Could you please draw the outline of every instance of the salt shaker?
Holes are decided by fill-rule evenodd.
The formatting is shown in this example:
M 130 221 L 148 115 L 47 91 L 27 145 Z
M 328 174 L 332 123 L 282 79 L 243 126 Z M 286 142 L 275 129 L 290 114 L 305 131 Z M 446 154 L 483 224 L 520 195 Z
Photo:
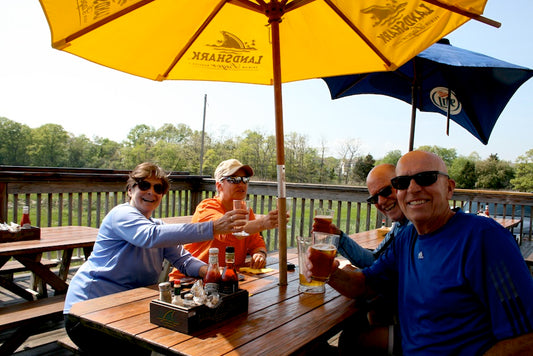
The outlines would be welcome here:
M 159 289 L 160 295 L 159 299 L 164 302 L 169 303 L 171 303 L 172 299 L 171 291 L 171 287 L 170 282 L 163 282 L 159 284 Z

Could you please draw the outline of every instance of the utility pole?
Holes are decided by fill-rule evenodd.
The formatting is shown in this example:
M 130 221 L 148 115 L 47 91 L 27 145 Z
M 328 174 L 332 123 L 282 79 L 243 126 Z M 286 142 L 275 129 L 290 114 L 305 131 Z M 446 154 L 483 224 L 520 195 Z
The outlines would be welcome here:
M 203 118 L 202 131 L 201 144 L 200 163 L 200 175 L 203 175 L 203 164 L 204 146 L 205 126 L 206 110 L 207 98 L 207 94 L 205 94 L 204 97 L 204 103 Z

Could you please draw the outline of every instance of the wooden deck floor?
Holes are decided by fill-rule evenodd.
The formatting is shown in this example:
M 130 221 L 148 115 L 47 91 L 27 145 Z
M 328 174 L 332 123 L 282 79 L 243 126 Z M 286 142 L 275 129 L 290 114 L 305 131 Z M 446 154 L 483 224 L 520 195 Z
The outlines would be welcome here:
M 64 328 L 63 322 L 47 323 L 41 327 L 37 334 L 32 336 L 18 349 L 14 355 L 21 356 L 33 356 L 37 355 L 42 356 L 60 356 L 75 355 L 74 353 L 58 345 L 56 341 L 67 335 Z M 0 303 L 1 307 L 7 307 L 11 304 L 24 301 L 3 289 L 0 289 Z M 533 252 L 533 241 L 523 241 L 521 248 L 522 255 L 527 256 Z M 15 276 L 18 282 L 25 283 L 29 286 L 29 274 L 20 274 Z M 331 345 L 336 346 L 338 341 L 338 335 L 336 335 L 327 342 Z M 0 333 L 0 344 L 4 341 L 11 331 Z M 76 272 L 75 268 L 71 272 L 70 277 Z M 53 291 L 49 289 L 49 295 L 53 295 Z M 322 349 L 320 354 L 327 354 Z

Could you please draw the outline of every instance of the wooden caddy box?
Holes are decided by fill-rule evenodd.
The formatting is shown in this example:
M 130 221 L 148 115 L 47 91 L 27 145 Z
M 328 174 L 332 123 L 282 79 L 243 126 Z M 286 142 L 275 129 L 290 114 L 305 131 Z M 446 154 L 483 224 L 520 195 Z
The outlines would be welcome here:
M 30 240 L 40 240 L 40 228 L 36 227 L 32 227 L 30 228 L 21 229 L 19 232 L 11 232 L 3 230 L 0 230 L 0 243 L 9 242 L 21 241 Z
M 150 322 L 157 325 L 183 333 L 189 334 L 213 324 L 222 321 L 231 317 L 248 311 L 248 300 L 249 296 L 248 291 L 240 289 L 232 294 L 220 294 L 222 298 L 220 305 L 215 308 L 210 308 L 204 305 L 200 305 L 189 308 L 171 304 L 157 300 L 150 301 Z

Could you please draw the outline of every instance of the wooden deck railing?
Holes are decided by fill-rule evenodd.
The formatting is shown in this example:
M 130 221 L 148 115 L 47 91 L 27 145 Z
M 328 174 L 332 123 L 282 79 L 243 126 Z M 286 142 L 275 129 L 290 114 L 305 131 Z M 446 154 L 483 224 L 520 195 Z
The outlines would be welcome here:
M 22 205 L 29 205 L 33 226 L 84 225 L 98 228 L 103 218 L 112 207 L 126 201 L 125 186 L 129 171 L 98 169 L 0 166 L 0 221 L 20 221 Z M 367 187 L 287 183 L 287 196 L 292 197 L 293 202 L 291 207 L 287 241 L 289 247 L 295 246 L 295 237 L 309 234 L 312 224 L 312 212 L 315 207 L 324 206 L 333 208 L 336 212 L 335 223 L 348 234 L 371 229 L 380 226 L 383 217 L 375 207 L 365 202 L 368 195 Z M 215 181 L 209 177 L 190 175 L 185 172 L 171 172 L 170 177 L 172 183 L 170 192 L 164 198 L 154 216 L 161 217 L 191 215 L 199 201 L 215 194 Z M 531 208 L 533 204 L 533 194 L 523 193 L 457 189 L 454 195 L 452 205 L 462 207 L 468 202 L 470 206 L 474 203 L 490 204 L 494 207 L 500 205 L 511 206 L 512 216 L 521 218 L 524 222 L 513 231 L 522 235 L 531 236 L 531 217 L 524 215 L 525 207 Z M 276 207 L 277 183 L 273 182 L 250 181 L 248 192 L 253 203 L 254 213 L 265 214 Z M 269 250 L 277 249 L 277 229 L 263 232 Z M 514 215 L 519 209 L 522 215 Z M 523 226 L 528 227 L 525 232 Z

